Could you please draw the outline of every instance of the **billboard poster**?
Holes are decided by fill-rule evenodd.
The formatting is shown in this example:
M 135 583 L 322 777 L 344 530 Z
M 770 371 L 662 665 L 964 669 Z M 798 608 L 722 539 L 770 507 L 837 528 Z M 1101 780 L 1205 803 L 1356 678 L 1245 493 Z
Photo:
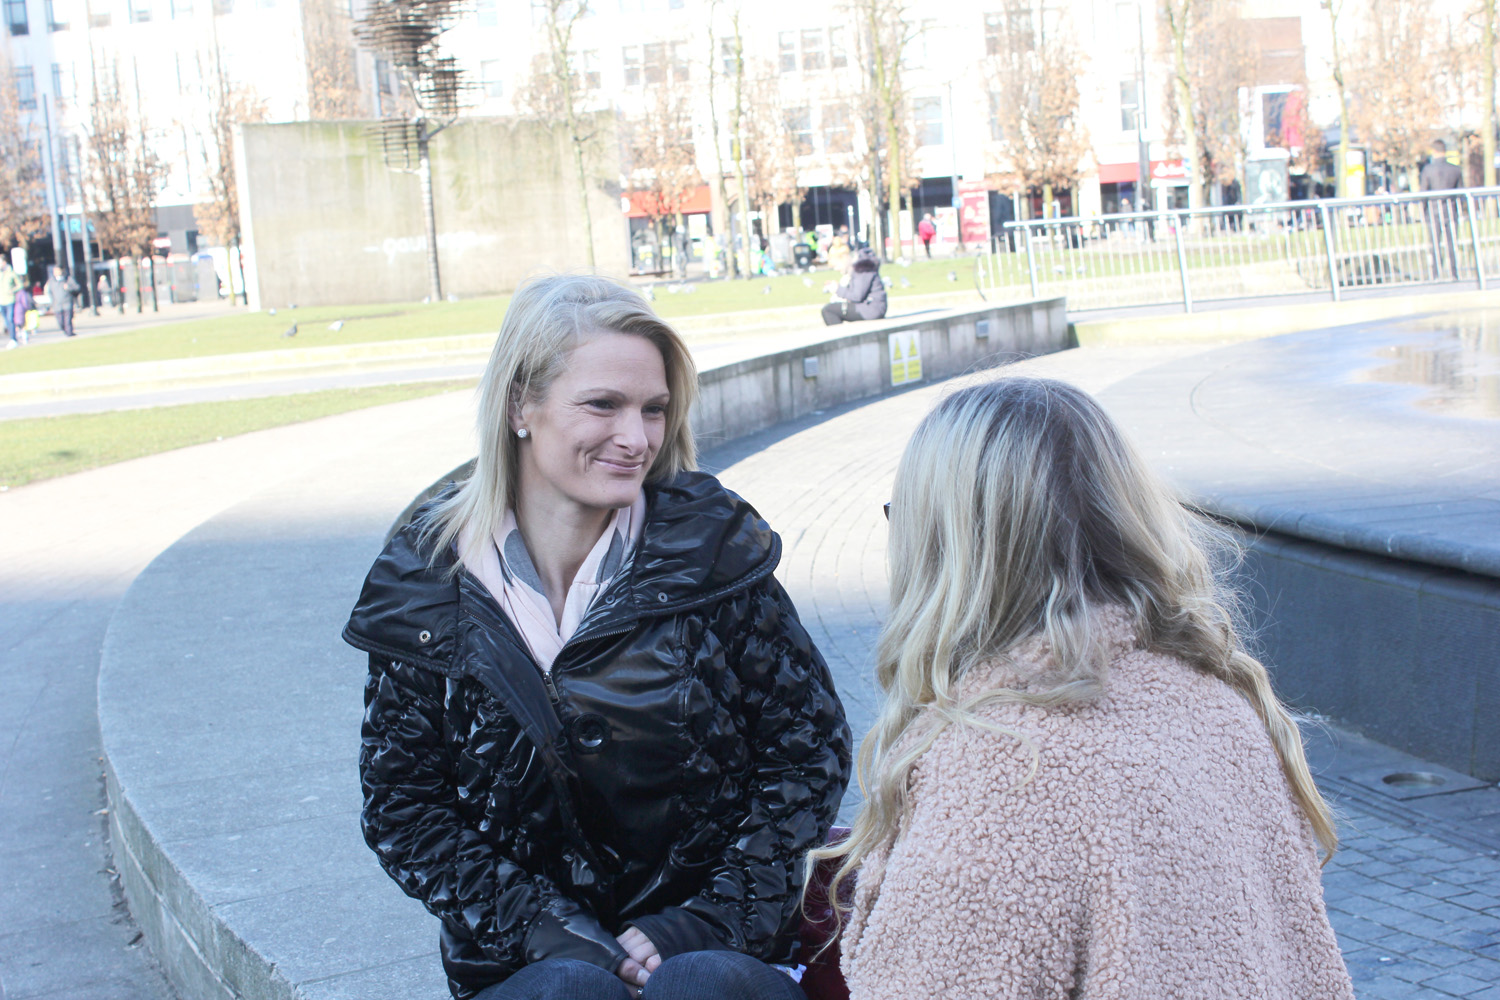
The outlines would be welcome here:
M 959 186 L 961 236 L 965 245 L 987 245 L 990 239 L 988 187 L 981 181 L 960 181 Z

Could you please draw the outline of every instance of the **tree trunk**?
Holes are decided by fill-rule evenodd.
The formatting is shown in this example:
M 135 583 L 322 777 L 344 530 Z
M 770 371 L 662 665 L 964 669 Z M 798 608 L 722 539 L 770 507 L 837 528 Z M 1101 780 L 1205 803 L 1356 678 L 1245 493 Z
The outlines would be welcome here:
M 889 183 L 889 232 L 891 240 L 891 259 L 897 259 L 904 256 L 900 215 L 903 167 L 899 142 L 899 127 L 896 120 L 894 106 L 888 102 L 885 112 L 888 149 Z
M 735 99 L 733 117 L 733 131 L 734 155 L 737 185 L 737 203 L 740 208 L 743 263 L 743 275 L 747 280 L 753 276 L 749 203 L 744 162 L 743 122 L 744 108 L 744 97 L 743 93 L 744 73 L 743 44 L 739 23 L 739 15 L 737 10 L 730 19 L 734 34 L 735 77 Z M 733 226 L 731 221 L 730 232 L 730 253 L 733 253 Z
M 1186 54 L 1187 22 L 1191 0 L 1185 0 L 1180 10 L 1174 8 L 1170 1 L 1165 8 L 1173 43 L 1174 65 L 1173 89 L 1179 124 L 1183 133 L 1184 153 L 1184 165 L 1188 180 L 1190 210 L 1203 207 L 1203 189 L 1200 182 L 1201 158 L 1194 114 Z
M 709 18 L 709 53 L 707 85 L 707 93 L 715 159 L 720 213 L 715 219 L 715 236 L 725 239 L 725 279 L 739 276 L 738 257 L 733 253 L 731 220 L 732 214 L 729 207 L 725 167 L 723 157 L 716 100 L 715 80 L 718 74 L 716 64 L 719 54 L 717 40 L 713 28 L 713 19 L 717 4 L 711 2 Z
M 1485 103 L 1484 126 L 1482 139 L 1484 160 L 1482 182 L 1485 187 L 1493 187 L 1496 182 L 1495 158 L 1496 154 L 1496 130 L 1498 124 L 1496 110 L 1496 41 L 1497 17 L 1500 13 L 1497 9 L 1497 0 L 1485 0 L 1483 12 L 1483 31 L 1482 90 Z

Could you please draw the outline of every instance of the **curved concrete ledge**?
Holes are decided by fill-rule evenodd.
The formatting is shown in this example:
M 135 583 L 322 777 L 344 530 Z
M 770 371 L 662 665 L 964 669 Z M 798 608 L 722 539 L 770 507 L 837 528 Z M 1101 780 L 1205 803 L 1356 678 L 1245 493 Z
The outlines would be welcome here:
M 412 423 L 399 417 L 370 410 L 368 432 L 316 473 L 246 500 L 202 525 L 161 554 L 132 584 L 109 627 L 100 668 L 99 705 L 114 852 L 131 909 L 165 969 L 184 995 L 199 999 L 436 1000 L 446 996 L 431 921 L 419 904 L 403 897 L 379 868 L 359 835 L 357 761 L 363 658 L 337 638 L 357 586 L 390 526 L 413 495 L 471 456 L 470 422 Z M 832 405 L 892 390 L 889 337 L 918 329 L 924 378 L 930 379 L 1066 346 L 1068 333 L 1061 299 L 954 312 L 888 324 L 862 324 L 836 340 L 704 372 L 699 430 L 709 446 Z
M 1165 473 L 1205 509 L 1249 528 L 1251 545 L 1244 568 L 1266 651 L 1282 695 L 1408 753 L 1487 780 L 1500 779 L 1500 421 L 1440 415 L 1413 405 L 1419 389 L 1362 379 L 1366 370 L 1387 362 L 1374 352 L 1432 335 L 1408 323 L 1385 323 L 1287 335 L 1212 351 L 1144 372 L 1111 388 L 1100 397 Z

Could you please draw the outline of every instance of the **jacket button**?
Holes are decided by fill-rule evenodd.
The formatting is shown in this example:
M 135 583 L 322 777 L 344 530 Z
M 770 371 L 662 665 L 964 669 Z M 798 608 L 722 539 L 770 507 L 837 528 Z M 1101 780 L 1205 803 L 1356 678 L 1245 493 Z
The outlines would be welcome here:
M 602 716 L 595 714 L 587 714 L 575 719 L 571 725 L 571 734 L 573 745 L 581 753 L 598 753 L 609 739 L 609 724 Z
M 419 631 L 418 640 L 420 644 L 426 644 L 430 642 L 432 637 L 430 631 L 426 630 Z
M 669 599 L 668 595 L 664 592 L 659 592 L 657 595 L 657 599 L 659 603 L 667 603 Z

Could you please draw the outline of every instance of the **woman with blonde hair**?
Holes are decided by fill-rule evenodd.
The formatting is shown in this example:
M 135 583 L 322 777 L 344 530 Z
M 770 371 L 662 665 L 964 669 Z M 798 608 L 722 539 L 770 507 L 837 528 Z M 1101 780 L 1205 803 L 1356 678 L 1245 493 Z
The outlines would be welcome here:
M 858 874 L 841 941 L 843 967 L 853 1000 L 885 997 L 1001 1000 L 1082 998 L 1352 1000 L 1351 986 L 1322 902 L 1317 849 L 1335 849 L 1334 825 L 1308 771 L 1296 723 L 1272 692 L 1265 668 L 1245 650 L 1216 554 L 1231 550 L 1224 531 L 1178 503 L 1087 393 L 1057 381 L 1012 377 L 964 388 L 945 399 L 919 426 L 901 459 L 890 504 L 891 613 L 878 645 L 877 676 L 887 699 L 858 759 L 864 802 L 846 842 L 811 854 L 839 864 L 837 882 Z
M 796 947 L 800 856 L 826 835 L 847 782 L 848 730 L 829 673 L 773 573 L 780 555 L 780 539 L 747 503 L 695 468 L 689 414 L 697 377 L 685 345 L 635 291 L 601 277 L 562 275 L 530 280 L 512 298 L 481 384 L 478 458 L 467 480 L 437 497 L 395 534 L 371 570 L 343 635 L 370 656 L 361 757 L 364 835 L 387 873 L 440 920 L 442 959 L 454 997 L 490 1000 L 798 1000 L 803 993 L 784 971 Z

